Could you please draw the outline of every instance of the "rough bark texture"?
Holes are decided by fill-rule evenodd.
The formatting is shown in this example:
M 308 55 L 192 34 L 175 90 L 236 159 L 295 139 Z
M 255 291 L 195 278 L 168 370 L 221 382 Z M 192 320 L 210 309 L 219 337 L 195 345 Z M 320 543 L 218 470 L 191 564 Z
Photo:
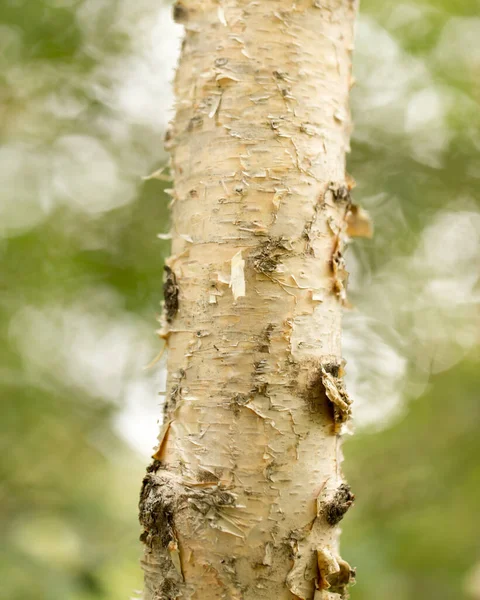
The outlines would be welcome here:
M 176 599 L 344 599 L 355 572 L 338 555 L 338 524 L 354 499 L 342 477 L 340 437 L 352 405 L 343 385 L 340 333 L 345 277 L 342 252 L 351 206 L 344 161 L 349 141 L 349 96 L 355 3 L 350 0 L 182 0 L 174 9 L 175 18 L 185 25 L 186 35 L 175 83 L 177 104 L 173 126 L 167 137 L 175 183 L 173 195 L 173 253 L 166 267 L 164 328 L 160 334 L 168 341 L 168 400 L 158 450 L 144 480 L 139 506 L 145 546 L 145 600 Z

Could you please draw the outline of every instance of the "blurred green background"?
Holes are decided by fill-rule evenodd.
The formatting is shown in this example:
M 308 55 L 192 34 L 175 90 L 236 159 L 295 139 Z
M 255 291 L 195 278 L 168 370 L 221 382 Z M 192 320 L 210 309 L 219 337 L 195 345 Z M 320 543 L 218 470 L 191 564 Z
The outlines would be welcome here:
M 144 370 L 162 347 L 154 332 L 162 293 L 162 267 L 169 245 L 156 234 L 168 231 L 168 182 L 147 176 L 166 163 L 162 142 L 172 103 L 170 82 L 178 51 L 181 28 L 171 22 L 169 4 L 141 0 L 1 0 L 0 7 L 0 345 L 1 364 L 0 598 L 7 600 L 103 600 L 135 597 L 141 587 L 139 529 L 136 520 L 138 489 L 156 434 L 164 386 L 164 361 Z M 345 471 L 358 499 L 344 522 L 343 556 L 358 568 L 358 583 L 352 590 L 352 600 L 480 600 L 480 406 L 477 398 L 479 355 L 478 267 L 480 255 L 480 216 L 478 200 L 480 173 L 480 1 L 438 0 L 397 3 L 363 0 L 358 25 L 352 105 L 355 124 L 349 167 L 358 184 L 354 198 L 369 210 L 377 226 L 374 239 L 356 242 L 349 250 L 350 298 L 356 307 L 346 315 L 344 342 L 350 390 L 356 401 L 356 435 L 345 443 Z

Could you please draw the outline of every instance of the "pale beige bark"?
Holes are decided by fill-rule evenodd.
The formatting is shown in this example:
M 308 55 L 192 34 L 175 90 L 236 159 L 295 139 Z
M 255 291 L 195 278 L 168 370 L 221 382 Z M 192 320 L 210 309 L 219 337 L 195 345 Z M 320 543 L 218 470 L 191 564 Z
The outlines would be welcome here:
M 340 440 L 351 402 L 342 385 L 341 314 L 345 298 L 342 250 L 349 216 L 359 215 L 351 209 L 345 162 L 349 133 L 349 96 L 355 3 L 350 0 L 184 0 L 175 6 L 175 17 L 185 25 L 186 35 L 175 84 L 177 105 L 173 127 L 167 138 L 175 181 L 173 196 L 173 248 L 167 271 L 164 335 L 168 343 L 168 407 L 157 453 L 145 479 L 139 508 L 145 547 L 145 599 L 321 599 L 345 597 L 354 572 L 338 555 L 338 523 L 354 498 L 342 478 Z

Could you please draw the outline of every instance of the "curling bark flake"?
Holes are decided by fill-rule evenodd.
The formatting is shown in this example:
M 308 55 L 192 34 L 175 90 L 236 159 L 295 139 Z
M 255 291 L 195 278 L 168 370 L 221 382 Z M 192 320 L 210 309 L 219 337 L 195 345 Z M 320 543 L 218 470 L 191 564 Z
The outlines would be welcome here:
M 355 5 L 351 0 L 183 0 L 174 7 L 174 16 L 187 30 L 175 82 L 177 102 L 175 119 L 167 137 L 174 173 L 172 251 L 166 270 L 164 326 L 160 335 L 168 342 L 168 400 L 158 448 L 144 480 L 139 504 L 144 544 L 145 600 L 184 598 L 202 600 L 345 599 L 354 571 L 338 555 L 338 524 L 354 499 L 342 476 L 340 438 L 352 404 L 342 383 L 341 320 L 346 275 L 342 254 L 347 233 L 359 228 L 359 210 L 351 205 L 345 162 L 350 126 L 348 105 Z

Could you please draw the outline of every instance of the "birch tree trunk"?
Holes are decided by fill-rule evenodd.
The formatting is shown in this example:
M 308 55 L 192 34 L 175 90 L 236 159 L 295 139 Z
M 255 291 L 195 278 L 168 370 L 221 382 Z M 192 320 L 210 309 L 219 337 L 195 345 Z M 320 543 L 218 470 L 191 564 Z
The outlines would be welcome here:
M 143 527 L 145 584 L 144 599 L 251 600 L 344 599 L 354 572 L 338 555 L 339 522 L 354 499 L 342 476 L 340 438 L 352 404 L 342 384 L 341 323 L 345 276 L 342 253 L 349 220 L 353 214 L 344 160 L 349 142 L 349 96 L 355 3 L 348 0 L 183 0 L 173 8 L 176 20 L 185 24 L 186 34 L 176 78 L 176 117 L 167 138 L 174 173 L 172 251 L 166 270 L 164 325 L 161 334 L 168 343 L 168 399 L 158 448 L 144 480 L 140 500 L 140 520 Z

